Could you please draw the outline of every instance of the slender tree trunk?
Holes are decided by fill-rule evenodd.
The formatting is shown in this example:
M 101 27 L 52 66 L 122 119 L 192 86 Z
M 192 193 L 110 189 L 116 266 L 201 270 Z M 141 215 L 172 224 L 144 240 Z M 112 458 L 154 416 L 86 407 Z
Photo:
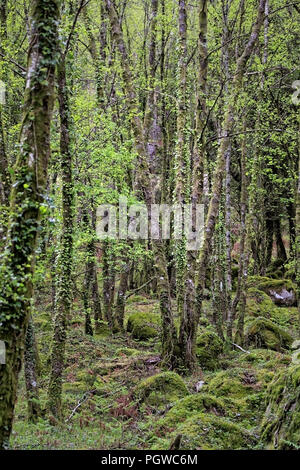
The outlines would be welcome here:
M 246 165 L 246 123 L 244 118 L 243 128 L 244 134 L 242 139 L 241 154 L 241 184 L 240 207 L 241 220 L 240 237 L 239 265 L 237 285 L 236 295 L 235 295 L 227 322 L 227 336 L 228 340 L 232 342 L 233 332 L 233 326 L 236 315 L 238 305 L 243 294 L 242 289 L 244 285 L 243 281 L 245 273 L 245 247 L 247 230 L 246 223 L 246 218 L 248 201 L 247 188 Z
M 207 0 L 201 0 L 199 3 L 199 36 L 198 43 L 199 65 L 199 71 L 197 87 L 197 101 L 195 131 L 196 134 L 192 154 L 192 186 L 191 193 L 192 215 L 192 230 L 196 229 L 195 222 L 197 204 L 203 202 L 204 172 L 206 155 L 205 150 L 205 130 L 207 115 L 206 109 L 207 79 Z M 185 254 L 186 258 L 185 268 L 187 272 L 184 281 L 184 303 L 180 327 L 179 338 L 179 351 L 181 366 L 188 370 L 192 371 L 195 367 L 196 363 L 196 344 L 197 328 L 198 324 L 195 309 L 196 292 L 195 291 L 195 253 L 190 251 Z M 184 60 L 186 53 L 186 39 L 183 35 L 182 54 L 183 52 L 183 67 L 182 74 L 184 90 L 186 86 L 184 82 L 186 77 L 186 73 Z M 189 182 L 185 176 L 185 184 L 189 187 Z M 189 167 L 189 162 L 185 160 L 184 164 Z M 183 196 L 190 196 L 188 193 Z M 184 147 L 183 151 L 188 151 Z M 184 108 L 183 113 L 187 112 Z M 187 167 L 184 171 L 188 172 Z
M 28 59 L 28 68 L 24 101 L 24 109 L 20 139 L 20 149 L 15 169 L 15 182 L 11 196 L 11 210 L 6 249 L 1 266 L 0 275 L 0 296 L 1 300 L 0 317 L 0 338 L 6 342 L 6 364 L 0 366 L 0 448 L 7 449 L 11 429 L 17 392 L 18 376 L 21 367 L 32 294 L 32 279 L 36 244 L 39 227 L 40 208 L 46 188 L 48 164 L 50 149 L 50 126 L 54 95 L 55 62 L 57 55 L 58 26 L 60 7 L 60 0 L 50 0 L 45 2 L 41 0 L 32 0 L 31 5 L 32 26 Z
M 36 423 L 41 414 L 41 409 L 39 401 L 38 381 L 39 363 L 36 341 L 33 322 L 32 318 L 30 318 L 27 329 L 25 343 L 24 365 L 25 373 L 25 379 L 27 395 L 28 409 L 28 417 L 29 421 Z
M 111 254 L 112 247 L 109 241 L 104 241 L 103 244 L 103 257 L 102 255 L 103 265 L 102 271 L 103 275 L 103 295 L 104 317 L 108 323 L 111 329 L 113 329 L 113 312 L 115 289 L 115 276 L 114 255 Z
M 128 287 L 128 282 L 131 264 L 127 258 L 124 265 L 122 268 L 118 290 L 116 303 L 114 317 L 115 315 L 115 320 L 121 332 L 125 331 L 124 330 L 124 320 L 125 312 L 126 298 L 126 294 Z
M 6 150 L 5 142 L 3 121 L 2 112 L 2 105 L 0 102 L 0 200 L 4 206 L 9 206 L 9 201 L 10 187 L 11 183 L 9 174 L 8 169 L 8 160 Z M 7 40 L 7 0 L 0 0 L 0 52 L 5 56 L 5 50 L 4 46 Z M 5 85 L 6 77 L 5 68 L 2 69 L 0 75 L 0 79 Z
M 283 265 L 287 260 L 287 256 L 285 247 L 283 241 L 281 231 L 281 226 L 280 219 L 276 219 L 274 222 L 277 251 L 277 259 L 282 261 Z
M 61 130 L 60 134 L 61 166 L 62 178 L 63 182 L 62 189 L 62 198 L 63 214 L 61 239 L 57 262 L 57 278 L 55 311 L 54 328 L 51 361 L 51 371 L 48 395 L 49 399 L 48 405 L 50 413 L 57 419 L 62 419 L 62 405 L 61 401 L 62 389 L 62 376 L 64 368 L 65 354 L 65 346 L 67 334 L 67 323 L 70 318 L 72 299 L 71 279 L 73 259 L 73 201 L 74 195 L 72 169 L 72 152 L 70 148 L 70 122 L 69 99 L 66 78 L 66 66 L 64 53 L 61 53 L 61 57 L 58 69 L 58 94 Z

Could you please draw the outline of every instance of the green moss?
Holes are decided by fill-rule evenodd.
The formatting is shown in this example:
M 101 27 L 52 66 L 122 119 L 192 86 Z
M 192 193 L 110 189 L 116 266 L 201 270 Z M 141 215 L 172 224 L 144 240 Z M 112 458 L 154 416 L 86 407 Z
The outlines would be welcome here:
M 257 378 L 253 372 L 238 368 L 234 368 L 223 371 L 217 373 L 208 384 L 208 391 L 218 397 L 228 397 L 240 399 L 246 397 L 248 394 L 253 392 L 253 387 L 257 382 Z
M 245 340 L 248 345 L 253 345 L 258 348 L 265 348 L 280 351 L 287 349 L 291 346 L 293 340 L 290 334 L 271 321 L 261 317 L 258 317 L 251 322 L 247 327 L 245 334 Z
M 108 336 L 112 333 L 111 332 L 110 328 L 107 322 L 102 321 L 98 321 L 97 324 L 97 328 L 95 336 L 95 338 L 99 338 Z
M 67 382 L 63 383 L 63 392 L 76 394 L 77 393 L 81 394 L 86 391 L 87 391 L 88 388 L 87 385 L 79 381 L 74 381 L 76 382 Z
M 240 354 L 238 357 L 239 364 L 243 365 L 250 364 L 258 368 L 271 369 L 278 370 L 278 368 L 286 366 L 290 364 L 291 360 L 290 356 L 272 350 L 262 349 L 255 349 L 251 350 L 249 354 L 247 353 Z
M 150 377 L 140 382 L 140 384 L 135 388 L 134 393 L 135 398 L 142 402 L 157 408 L 164 406 L 177 400 L 184 397 L 189 394 L 188 390 L 182 378 L 178 374 L 171 372 L 164 372 Z
M 188 396 L 177 401 L 173 407 L 166 413 L 165 417 L 158 421 L 160 432 L 163 430 L 168 430 L 173 427 L 176 427 L 177 425 L 196 413 L 203 412 L 212 412 L 221 415 L 225 415 L 225 404 L 223 400 L 212 395 L 205 393 L 199 393 L 192 395 Z
M 199 413 L 187 419 L 182 425 L 177 427 L 176 432 L 171 433 L 170 440 L 161 442 L 163 448 L 167 448 L 175 437 L 176 435 L 181 434 L 182 438 L 181 443 L 181 450 L 227 450 L 250 449 L 254 447 L 256 443 L 256 438 L 250 432 L 225 418 L 213 415 L 213 414 Z
M 153 338 L 157 337 L 159 333 L 160 316 L 152 313 L 142 313 L 138 312 L 129 316 L 127 324 L 127 331 L 131 333 L 132 337 L 138 340 L 144 341 Z
M 137 356 L 141 354 L 141 351 L 140 351 L 136 349 L 124 347 L 123 347 L 116 349 L 116 356 L 122 356 L 124 355 L 128 357 Z
M 218 336 L 214 333 L 209 331 L 204 331 L 197 339 L 197 344 L 196 353 L 200 366 L 205 369 L 214 370 L 218 368 L 218 359 L 219 355 L 223 352 L 223 343 Z
M 247 283 L 248 287 L 249 288 L 253 287 L 259 290 L 265 291 L 270 288 L 276 290 L 284 287 L 288 290 L 295 290 L 296 287 L 294 283 L 289 279 L 272 279 L 268 277 L 256 276 L 250 276 Z
M 266 318 L 270 318 L 273 310 L 275 308 L 273 302 L 267 294 L 261 290 L 252 287 L 248 289 L 247 293 L 246 308 L 246 314 L 250 316 L 255 316 L 253 317 L 261 316 Z
M 300 448 L 300 365 L 294 365 L 276 375 L 269 387 L 267 395 L 268 399 L 267 404 L 267 409 L 261 425 L 262 440 L 271 448 L 275 448 L 281 450 L 291 450 Z

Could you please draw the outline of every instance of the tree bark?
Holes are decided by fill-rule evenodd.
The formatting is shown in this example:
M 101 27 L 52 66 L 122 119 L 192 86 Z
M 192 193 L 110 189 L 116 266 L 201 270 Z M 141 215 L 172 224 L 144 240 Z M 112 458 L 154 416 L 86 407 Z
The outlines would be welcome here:
M 30 300 L 32 296 L 32 278 L 35 262 L 35 250 L 39 227 L 40 205 L 43 201 L 47 183 L 47 174 L 50 149 L 50 126 L 54 97 L 55 64 L 57 57 L 58 25 L 60 9 L 60 0 L 50 0 L 46 2 L 41 0 L 32 0 L 31 5 L 32 26 L 28 59 L 27 74 L 23 117 L 20 138 L 20 149 L 15 169 L 15 183 L 12 190 L 9 227 L 7 237 L 7 244 L 0 272 L 0 296 L 1 300 L 0 315 L 0 338 L 6 343 L 6 364 L 0 366 L 0 448 L 7 448 L 11 430 L 17 391 L 18 376 L 22 363 L 25 339 L 30 309 Z
M 63 216 L 61 233 L 60 248 L 57 260 L 57 270 L 56 275 L 57 279 L 55 307 L 54 330 L 53 337 L 51 361 L 51 371 L 48 395 L 49 401 L 48 405 L 50 413 L 57 419 L 62 419 L 62 405 L 61 401 L 62 387 L 62 376 L 64 367 L 65 353 L 65 346 L 67 334 L 67 323 L 70 318 L 72 299 L 71 279 L 73 259 L 73 226 L 74 222 L 73 209 L 73 200 L 74 196 L 72 168 L 72 152 L 70 146 L 70 122 L 69 99 L 66 78 L 66 57 L 62 51 L 60 62 L 58 68 L 58 91 L 60 122 L 60 140 L 62 183 L 62 204 Z

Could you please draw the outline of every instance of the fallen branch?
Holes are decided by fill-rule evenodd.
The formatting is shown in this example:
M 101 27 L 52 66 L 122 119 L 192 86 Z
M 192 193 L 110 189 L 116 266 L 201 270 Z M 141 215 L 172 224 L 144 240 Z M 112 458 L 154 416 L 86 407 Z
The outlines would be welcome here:
M 83 396 L 78 402 L 76 406 L 72 411 L 72 412 L 68 418 L 67 418 L 65 422 L 68 423 L 72 418 L 83 403 L 84 403 L 94 394 L 94 390 L 93 390 L 86 392 Z
M 135 294 L 137 292 L 141 290 L 149 284 L 156 278 L 154 277 L 152 278 L 141 286 L 134 290 L 133 290 L 126 295 L 126 299 L 127 299 L 131 296 Z

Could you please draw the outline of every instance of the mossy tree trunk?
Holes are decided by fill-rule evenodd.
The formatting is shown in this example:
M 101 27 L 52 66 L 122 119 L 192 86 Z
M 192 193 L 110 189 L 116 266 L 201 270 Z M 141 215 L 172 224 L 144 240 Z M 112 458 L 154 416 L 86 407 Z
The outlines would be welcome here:
M 0 202 L 5 206 L 9 207 L 9 198 L 11 181 L 10 180 L 10 176 L 8 170 L 8 160 L 6 150 L 4 131 L 3 119 L 2 112 L 2 105 L 0 102 Z M 1 0 L 0 3 L 0 54 L 5 55 L 5 46 L 7 39 L 7 0 Z M 0 74 L 0 80 L 5 83 L 6 79 L 5 67 L 3 67 Z M 3 60 L 1 55 L 0 60 Z
M 246 254 L 245 250 L 246 246 L 246 236 L 247 234 L 246 219 L 248 204 L 247 182 L 246 169 L 246 152 L 247 148 L 246 143 L 246 121 L 244 118 L 243 125 L 243 134 L 241 146 L 241 161 L 240 165 L 241 169 L 241 183 L 240 206 L 240 237 L 239 260 L 238 276 L 236 293 L 227 319 L 227 339 L 232 343 L 233 335 L 233 326 L 236 316 L 237 308 L 243 294 L 242 289 L 245 285 L 244 281 L 246 266 L 245 262 Z
M 29 421 L 36 423 L 41 414 L 41 409 L 39 399 L 38 381 L 39 365 L 39 361 L 36 341 L 33 320 L 31 316 L 28 323 L 26 335 L 25 344 L 24 365 L 25 379 L 28 407 L 28 417 Z
M 103 279 L 103 304 L 104 318 L 108 323 L 111 329 L 113 329 L 113 313 L 115 290 L 115 271 L 114 256 L 113 249 L 114 249 L 113 245 L 109 240 L 105 240 L 102 245 L 102 261 L 103 265 L 102 267 Z
M 32 278 L 35 262 L 35 251 L 40 219 L 40 205 L 44 200 L 47 181 L 48 163 L 50 151 L 50 126 L 54 97 L 54 82 L 57 51 L 58 27 L 60 8 L 60 0 L 32 0 L 31 5 L 31 15 L 32 25 L 28 60 L 24 107 L 20 138 L 20 148 L 15 168 L 14 184 L 11 195 L 10 217 L 6 247 L 0 273 L 0 338 L 6 342 L 6 365 L 0 365 L 0 448 L 7 448 L 12 425 L 15 404 L 17 393 L 18 375 L 21 368 L 32 293 Z
M 207 90 L 207 75 L 208 71 L 207 54 L 207 0 L 201 0 L 198 7 L 199 23 L 198 53 L 199 57 L 199 70 L 197 88 L 196 105 L 195 136 L 192 154 L 192 169 L 191 194 L 188 194 L 192 207 L 192 220 L 193 230 L 195 227 L 195 214 L 196 205 L 203 202 L 204 174 L 204 169 L 206 165 L 205 138 L 205 133 L 207 114 L 206 104 Z M 179 351 L 181 366 L 186 370 L 192 371 L 196 364 L 196 357 L 195 353 L 196 347 L 197 325 L 198 327 L 195 309 L 195 252 L 188 251 L 186 255 L 186 267 L 187 273 L 185 278 L 184 289 L 185 290 L 183 314 L 181 320 L 179 336 Z M 182 41 L 182 52 L 184 57 L 186 47 L 185 43 L 186 39 L 183 34 Z M 183 65 L 182 75 L 184 92 L 186 71 Z M 189 181 L 185 180 L 186 185 L 189 186 Z M 190 163 L 186 161 L 187 166 Z
M 295 255 L 296 265 L 296 283 L 298 288 L 297 290 L 298 312 L 298 331 L 300 337 L 300 114 L 298 117 L 299 122 L 298 149 L 298 179 L 296 189 L 296 216 L 295 220 L 296 230 Z
M 49 401 L 48 405 L 50 413 L 57 419 L 62 419 L 62 406 L 61 402 L 62 386 L 62 376 L 64 367 L 65 353 L 65 347 L 67 332 L 67 322 L 69 321 L 72 301 L 71 297 L 72 293 L 71 281 L 73 248 L 73 201 L 74 195 L 72 169 L 72 152 L 70 146 L 70 120 L 69 99 L 66 78 L 66 57 L 64 52 L 61 52 L 61 56 L 58 68 L 58 93 L 60 120 L 60 140 L 62 184 L 62 205 L 63 215 L 61 233 L 60 247 L 57 259 L 55 312 L 54 325 L 51 360 L 51 371 L 48 395 Z
M 125 312 L 126 298 L 126 294 L 128 287 L 128 283 L 131 264 L 128 258 L 124 260 L 124 262 L 120 276 L 120 278 L 117 295 L 116 303 L 114 313 L 114 318 L 117 326 L 121 332 L 124 332 L 124 320 Z

